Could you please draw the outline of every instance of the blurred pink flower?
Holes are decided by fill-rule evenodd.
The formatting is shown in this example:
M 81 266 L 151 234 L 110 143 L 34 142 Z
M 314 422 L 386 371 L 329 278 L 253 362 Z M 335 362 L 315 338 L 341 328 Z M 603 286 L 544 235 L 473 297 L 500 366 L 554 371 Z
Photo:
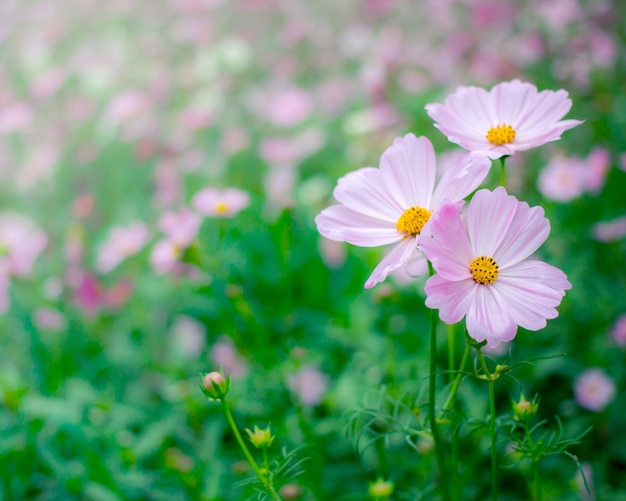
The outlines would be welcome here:
M 582 196 L 585 190 L 586 170 L 583 162 L 579 159 L 560 156 L 554 156 L 546 167 L 541 172 L 537 181 L 537 186 L 542 195 L 547 199 L 564 202 L 572 200 Z
M 196 237 L 202 220 L 199 216 L 187 208 L 183 208 L 177 212 L 171 211 L 163 213 L 159 221 L 159 229 L 165 234 L 172 244 L 180 248 L 179 250 L 187 248 L 193 241 Z
M 435 126 L 453 142 L 469 150 L 484 152 L 492 158 L 496 158 L 532 148 L 548 142 L 560 139 L 562 132 L 583 123 L 577 120 L 561 120 L 571 107 L 571 102 L 565 90 L 538 92 L 534 85 L 515 80 L 498 84 L 489 91 L 476 87 L 459 87 L 454 94 L 449 95 L 443 104 L 433 103 L 425 106 L 430 117 L 437 122 Z
M 51 97 L 62 85 L 66 76 L 62 68 L 52 68 L 37 78 L 31 85 L 31 92 L 36 99 L 45 100 Z
M 288 376 L 288 385 L 290 389 L 298 398 L 302 405 L 307 406 L 316 406 L 321 403 L 329 385 L 329 378 L 318 369 L 313 367 L 305 367 Z
M 28 104 L 20 102 L 14 102 L 0 110 L 0 134 L 6 134 L 22 130 L 29 126 L 32 122 L 33 114 L 32 108 Z
M 105 119 L 115 125 L 119 125 L 144 110 L 148 103 L 147 96 L 143 91 L 135 90 L 126 90 L 114 96 L 110 101 L 104 113 Z
M 448 170 L 436 186 L 436 160 L 432 145 L 427 138 L 408 134 L 402 138 L 396 138 L 392 146 L 385 151 L 380 160 L 380 169 L 366 167 L 348 174 L 339 180 L 333 196 L 342 204 L 332 206 L 321 212 L 315 219 L 319 233 L 327 238 L 366 247 L 396 244 L 377 266 L 365 283 L 367 289 L 382 281 L 393 271 L 410 260 L 420 256 L 418 251 L 419 235 L 431 217 L 445 202 L 459 203 L 482 182 L 488 172 L 491 162 L 485 157 L 476 157 L 470 154 L 463 155 L 455 167 Z
M 309 116 L 313 109 L 313 101 L 311 95 L 306 91 L 300 88 L 294 87 L 278 90 L 266 95 L 259 97 L 260 114 L 267 120 L 276 126 L 287 127 L 292 127 L 301 123 Z
M 585 160 L 585 189 L 593 194 L 597 194 L 601 190 L 604 185 L 608 171 L 611 165 L 610 154 L 606 148 L 596 147 L 589 154 Z
M 175 318 L 170 330 L 172 336 L 174 336 L 176 344 L 180 347 L 184 355 L 190 357 L 198 355 L 202 350 L 205 344 L 205 330 L 201 323 L 189 316 L 182 315 Z
M 67 318 L 59 310 L 48 307 L 40 307 L 34 311 L 33 318 L 33 322 L 36 327 L 43 330 L 53 330 L 57 331 L 65 329 L 67 325 Z
M 581 196 L 586 191 L 596 195 L 602 189 L 610 166 L 610 153 L 604 148 L 598 147 L 593 149 L 585 159 L 577 157 L 566 157 L 559 155 L 555 156 L 541 172 L 538 179 L 538 188 L 542 195 L 549 199 L 563 202 L 575 199 Z
M 102 305 L 104 294 L 103 288 L 95 275 L 88 273 L 82 275 L 80 283 L 73 293 L 73 300 L 75 304 L 89 316 L 93 316 L 98 313 Z
M 133 221 L 127 225 L 114 227 L 109 233 L 105 241 L 99 246 L 96 261 L 96 269 L 102 273 L 107 273 L 111 271 L 127 258 L 140 252 L 146 244 L 149 238 L 149 231 L 146 225 L 140 221 Z
M 230 337 L 223 334 L 215 343 L 211 349 L 211 360 L 215 366 L 221 369 L 225 373 L 235 379 L 244 377 L 248 372 L 248 361 L 238 352 L 236 347 Z
M 181 111 L 179 118 L 180 126 L 188 130 L 195 130 L 205 128 L 213 124 L 215 120 L 214 114 L 200 108 L 194 107 L 190 107 Z
M 613 399 L 616 392 L 616 388 L 612 379 L 608 377 L 602 369 L 598 368 L 591 368 L 586 370 L 577 377 L 574 382 L 574 393 L 576 401 L 581 407 L 596 413 L 603 411 L 606 407 Z
M 602 242 L 609 242 L 621 239 L 626 235 L 626 216 L 622 216 L 609 221 L 596 223 L 592 228 L 592 233 L 595 239 Z
M 0 213 L 0 267 L 10 275 L 21 276 L 28 274 L 31 270 L 36 260 L 46 246 L 48 241 L 46 234 L 29 219 L 19 214 L 11 212 Z
M 233 188 L 229 188 L 224 190 L 208 187 L 196 193 L 192 200 L 192 204 L 199 213 L 205 216 L 224 218 L 232 217 L 245 208 L 250 204 L 250 198 L 247 192 Z
M 347 257 L 347 251 L 344 243 L 324 238 L 319 238 L 319 250 L 322 258 L 327 267 L 331 269 L 337 269 L 341 267 L 345 264 Z
M 181 249 L 175 242 L 167 238 L 163 238 L 154 245 L 150 254 L 150 263 L 154 271 L 158 274 L 162 274 L 175 272 L 181 270 L 182 265 L 179 261 L 181 254 Z
M 157 207 L 170 207 L 176 204 L 181 197 L 182 187 L 181 188 L 182 181 L 180 172 L 176 165 L 169 161 L 158 163 L 153 173 L 155 186 L 154 202 Z
M 249 134 L 245 128 L 232 127 L 224 130 L 220 143 L 221 148 L 225 153 L 232 154 L 240 151 L 244 149 L 248 146 L 250 141 Z
M 543 262 L 528 259 L 549 236 L 550 226 L 541 207 L 531 207 L 506 193 L 505 188 L 499 187 L 495 191 L 479 190 L 468 205 L 466 226 L 462 221 L 459 208 L 449 204 L 433 214 L 429 228 L 432 238 L 420 238 L 420 247 L 438 273 L 429 278 L 425 286 L 427 307 L 439 309 L 439 317 L 448 324 L 458 323 L 465 316 L 469 335 L 479 342 L 485 341 L 492 348 L 515 337 L 518 326 L 534 331 L 544 328 L 547 320 L 558 316 L 556 308 L 571 285 L 562 271 Z
M 618 346 L 626 346 L 626 314 L 623 314 L 618 317 L 613 326 L 610 333 L 612 338 Z

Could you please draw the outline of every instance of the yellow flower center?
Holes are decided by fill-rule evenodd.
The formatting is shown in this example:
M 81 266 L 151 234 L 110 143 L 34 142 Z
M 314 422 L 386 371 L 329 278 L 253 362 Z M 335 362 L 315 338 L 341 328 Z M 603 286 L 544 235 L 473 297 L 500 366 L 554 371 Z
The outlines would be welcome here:
M 499 274 L 499 267 L 496 262 L 492 257 L 480 256 L 470 261 L 470 271 L 475 282 L 485 285 L 492 284 L 497 278 Z
M 419 235 L 423 227 L 429 219 L 431 215 L 431 211 L 418 206 L 413 206 L 406 210 L 405 210 L 396 223 L 396 228 L 399 232 L 403 232 L 410 236 Z
M 228 208 L 227 204 L 223 202 L 219 202 L 216 206 L 215 208 L 217 213 L 221 214 L 225 213 L 228 209 Z
M 490 128 L 487 133 L 486 137 L 488 141 L 495 145 L 499 145 L 511 143 L 515 138 L 516 132 L 511 125 L 505 124 Z

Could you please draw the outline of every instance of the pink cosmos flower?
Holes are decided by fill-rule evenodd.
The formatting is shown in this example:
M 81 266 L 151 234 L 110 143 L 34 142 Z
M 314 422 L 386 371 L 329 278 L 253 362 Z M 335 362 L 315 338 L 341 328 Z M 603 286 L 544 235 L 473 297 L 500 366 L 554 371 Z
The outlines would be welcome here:
M 173 244 L 181 249 L 187 248 L 193 241 L 196 237 L 202 220 L 199 216 L 187 208 L 184 208 L 177 212 L 165 212 L 161 217 L 159 221 L 159 228 Z
M 27 275 L 33 267 L 38 256 L 42 253 L 48 242 L 48 236 L 35 225 L 33 221 L 19 214 L 11 212 L 0 213 L 0 267 L 10 275 L 19 276 Z
M 222 218 L 232 217 L 248 206 L 250 202 L 250 198 L 247 192 L 233 188 L 229 188 L 224 190 L 208 187 L 196 193 L 193 198 L 192 203 L 195 209 L 203 215 Z
M 484 152 L 494 159 L 538 146 L 548 142 L 560 139 L 561 133 L 583 122 L 576 120 L 561 120 L 570 109 L 572 104 L 565 90 L 539 92 L 534 85 L 516 80 L 495 85 L 489 92 L 484 89 L 476 87 L 459 87 L 455 93 L 447 97 L 444 104 L 434 103 L 426 105 L 426 109 L 430 117 L 438 123 L 434 125 L 452 141 L 469 150 Z
M 133 221 L 127 226 L 123 227 L 119 226 L 112 229 L 109 233 L 106 240 L 99 247 L 97 256 L 96 267 L 100 273 L 107 273 L 114 269 L 123 261 L 127 258 L 140 252 L 147 243 L 149 236 L 149 231 L 146 225 L 140 221 Z
M 574 382 L 574 393 L 576 401 L 580 406 L 593 412 L 601 412 L 614 398 L 616 391 L 615 383 L 606 374 L 601 368 L 590 368 L 578 376 Z
M 316 406 L 321 403 L 329 384 L 329 378 L 318 369 L 313 367 L 305 367 L 296 372 L 288 376 L 288 385 L 290 389 L 298 398 L 303 406 Z
M 239 379 L 247 375 L 249 368 L 248 360 L 240 354 L 231 338 L 226 335 L 221 335 L 212 347 L 210 355 L 212 361 L 215 367 L 219 367 L 227 374 L 235 379 Z
M 586 169 L 584 164 L 581 159 L 561 156 L 554 156 L 550 162 L 541 172 L 537 181 L 537 186 L 542 195 L 548 199 L 562 202 L 566 202 L 577 198 L 583 195 L 585 188 Z
M 622 216 L 612 220 L 596 223 L 592 228 L 593 237 L 597 240 L 603 242 L 610 242 L 618 240 L 626 236 L 626 216 Z
M 433 147 L 427 138 L 408 134 L 402 138 L 396 138 L 392 146 L 385 151 L 380 160 L 380 169 L 367 167 L 348 174 L 339 180 L 333 194 L 341 204 L 329 207 L 320 213 L 315 219 L 319 233 L 327 238 L 366 247 L 396 244 L 382 260 L 365 283 L 367 289 L 382 281 L 394 270 L 421 254 L 417 251 L 418 237 L 433 214 L 446 202 L 457 203 L 474 190 L 485 178 L 491 163 L 486 157 L 467 154 L 460 157 L 456 165 L 445 172 L 436 187 L 436 162 Z
M 439 309 L 439 316 L 446 323 L 453 324 L 465 317 L 469 335 L 479 342 L 485 341 L 492 348 L 515 337 L 518 325 L 526 329 L 535 331 L 546 327 L 546 320 L 558 316 L 556 308 L 571 285 L 562 271 L 543 262 L 527 259 L 548 237 L 550 226 L 541 207 L 530 207 L 509 194 L 500 186 L 495 191 L 481 190 L 474 195 L 467 210 L 467 226 L 462 221 L 459 208 L 451 204 L 445 206 L 432 216 L 429 228 L 431 238 L 420 238 L 420 247 L 437 272 L 425 284 L 426 306 Z
M 626 314 L 621 314 L 618 318 L 613 326 L 611 330 L 611 336 L 616 344 L 620 346 L 626 346 Z

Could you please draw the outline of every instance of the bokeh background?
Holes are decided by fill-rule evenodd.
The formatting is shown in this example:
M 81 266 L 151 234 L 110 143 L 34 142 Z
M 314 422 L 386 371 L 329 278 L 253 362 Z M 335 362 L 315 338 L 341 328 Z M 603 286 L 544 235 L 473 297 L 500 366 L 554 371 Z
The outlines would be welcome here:
M 301 476 L 281 480 L 298 486 L 300 499 L 368 499 L 368 485 L 379 476 L 394 481 L 394 499 L 433 499 L 432 445 L 407 433 L 404 422 L 412 416 L 420 423 L 427 372 L 428 311 L 423 304 L 423 281 L 406 269 L 366 292 L 363 283 L 382 255 L 381 249 L 359 249 L 320 238 L 313 217 L 331 202 L 336 178 L 359 167 L 376 164 L 394 138 L 410 132 L 430 138 L 442 160 L 456 148 L 432 126 L 423 105 L 441 101 L 459 85 L 490 86 L 516 77 L 544 89 L 567 89 L 574 105 L 567 117 L 586 121 L 556 142 L 509 158 L 507 189 L 519 198 L 544 207 L 553 231 L 540 256 L 566 272 L 573 285 L 560 308 L 560 316 L 539 333 L 520 331 L 515 341 L 492 357 L 501 364 L 528 361 L 498 387 L 498 412 L 508 414 L 512 397 L 540 395 L 540 417 L 555 431 L 559 415 L 566 437 L 594 428 L 570 450 L 582 463 L 592 492 L 585 492 L 575 463 L 564 454 L 544 459 L 546 499 L 626 500 L 626 60 L 626 7 L 621 0 L 424 0 L 360 0 L 308 2 L 297 0 L 4 0 L 0 1 L 0 275 L 0 491 L 2 500 L 241 500 L 254 495 L 244 481 L 249 474 L 218 406 L 198 390 L 199 372 L 221 368 L 232 376 L 230 401 L 240 427 L 270 424 L 276 435 L 274 454 L 299 448 Z M 484 499 L 488 493 L 487 433 L 469 424 L 460 434 L 465 499 Z M 529 499 L 529 466 L 507 453 L 506 433 L 500 433 L 502 499 Z M 484 419 L 488 409 L 486 387 L 471 378 L 463 382 L 460 397 L 470 419 Z M 204 190 L 237 189 L 242 205 L 228 214 L 222 202 L 200 211 L 193 197 Z M 441 367 L 447 362 L 442 326 Z

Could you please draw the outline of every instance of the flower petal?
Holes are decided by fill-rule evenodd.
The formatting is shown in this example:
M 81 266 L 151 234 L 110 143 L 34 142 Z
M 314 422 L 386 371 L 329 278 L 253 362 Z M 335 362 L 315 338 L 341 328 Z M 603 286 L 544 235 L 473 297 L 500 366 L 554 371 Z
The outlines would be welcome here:
M 436 161 L 433 147 L 430 141 L 423 136 L 418 138 L 410 133 L 403 137 L 395 139 L 393 145 L 384 152 L 380 161 L 381 181 L 385 186 L 387 190 L 402 206 L 404 210 L 415 205 L 426 208 L 430 207 L 430 202 L 435 182 Z
M 347 174 L 339 179 L 333 194 L 337 201 L 356 212 L 378 219 L 388 221 L 394 225 L 407 207 L 400 203 L 398 199 L 387 191 L 382 180 L 382 174 L 379 168 L 365 167 Z
M 534 331 L 545 328 L 547 319 L 557 318 L 558 314 L 556 308 L 561 302 L 566 290 L 570 289 L 571 285 L 562 271 L 546 263 L 539 261 L 525 261 L 505 270 L 502 270 L 493 287 L 507 303 L 509 313 L 516 323 L 526 329 Z
M 366 282 L 364 287 L 368 289 L 383 281 L 390 273 L 410 260 L 417 251 L 416 240 L 414 237 L 408 237 L 391 249 L 374 270 Z
M 324 237 L 337 241 L 344 241 L 356 245 L 366 247 L 373 247 L 390 244 L 401 240 L 404 235 L 395 229 L 395 225 L 383 220 L 357 212 L 343 205 L 334 205 L 324 210 L 316 216 L 315 220 L 318 230 Z
M 467 219 L 469 240 L 475 257 L 482 256 L 493 257 L 498 247 L 508 231 L 517 209 L 519 203 L 515 197 L 508 195 L 504 187 L 498 187 L 492 192 L 488 190 L 479 190 L 472 199 L 469 205 L 467 213 Z
M 526 202 L 518 202 L 514 216 L 506 233 L 499 245 L 493 256 L 501 269 L 524 260 L 538 249 L 546 240 L 550 232 L 550 224 L 547 218 L 544 217 L 544 211 L 542 207 L 530 207 Z
M 490 285 L 477 285 L 473 299 L 469 306 L 466 317 L 466 324 L 469 335 L 478 342 L 487 341 L 487 345 L 491 348 L 495 347 L 501 342 L 506 342 L 510 341 L 515 337 L 517 330 L 517 325 L 508 312 L 507 304 L 494 290 Z
M 477 154 L 473 152 L 469 152 L 461 155 L 457 158 L 453 165 L 448 168 L 440 180 L 434 192 L 431 207 L 432 210 L 437 210 L 444 202 L 448 201 L 453 203 L 457 201 L 462 200 L 477 188 L 483 182 L 489 171 L 491 166 L 491 161 L 485 154 Z
M 472 258 L 472 253 L 466 230 L 461 220 L 459 213 L 460 208 L 450 204 L 444 206 L 433 214 L 424 229 L 418 240 L 419 247 L 424 253 L 426 257 L 433 265 L 438 274 L 449 280 L 464 280 L 471 277 L 469 269 L 469 264 Z
M 442 321 L 448 324 L 458 323 L 465 316 L 473 299 L 475 291 L 478 286 L 472 279 L 468 279 L 459 281 L 449 281 L 439 274 L 435 274 L 426 281 L 425 290 L 427 297 L 425 303 L 427 307 L 434 309 L 439 309 L 439 316 Z

